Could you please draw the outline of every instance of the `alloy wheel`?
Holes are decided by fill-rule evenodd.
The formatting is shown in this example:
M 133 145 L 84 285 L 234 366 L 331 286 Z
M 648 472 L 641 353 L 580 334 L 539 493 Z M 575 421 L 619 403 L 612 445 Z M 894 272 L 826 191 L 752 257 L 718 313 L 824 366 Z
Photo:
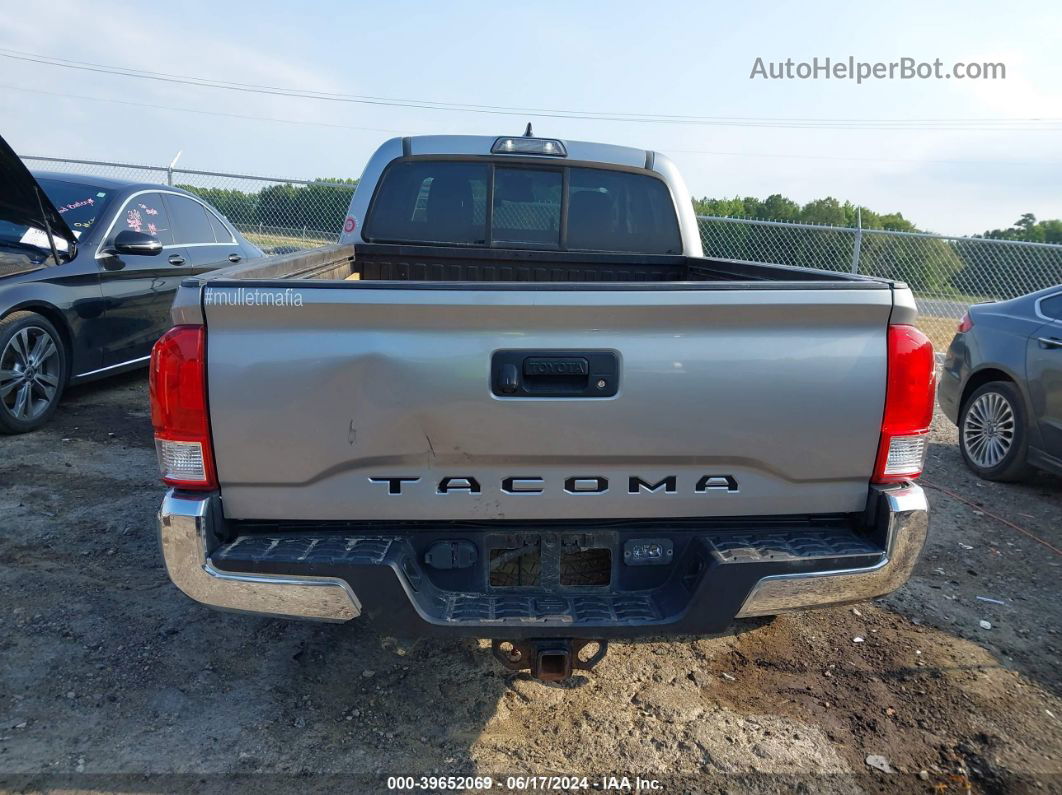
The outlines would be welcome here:
M 14 333 L 0 354 L 0 406 L 16 419 L 24 422 L 33 420 L 41 416 L 55 400 L 60 386 L 62 364 L 58 344 L 49 331 L 39 326 L 27 326 Z
M 998 392 L 986 392 L 977 398 L 969 408 L 963 425 L 962 440 L 965 451 L 972 462 L 983 469 L 991 469 L 999 465 L 1006 457 L 1013 445 L 1015 436 L 1015 412 L 1009 401 Z

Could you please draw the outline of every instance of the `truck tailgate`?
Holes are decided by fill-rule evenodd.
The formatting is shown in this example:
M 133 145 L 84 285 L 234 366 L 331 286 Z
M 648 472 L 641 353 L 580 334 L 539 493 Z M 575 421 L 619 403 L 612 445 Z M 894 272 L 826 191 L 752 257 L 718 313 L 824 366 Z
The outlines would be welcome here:
M 207 381 L 214 450 L 226 517 L 238 519 L 341 520 L 600 519 L 831 513 L 863 510 L 880 432 L 886 378 L 886 332 L 893 300 L 888 284 L 862 283 L 840 286 L 774 284 L 681 288 L 598 289 L 582 285 L 551 286 L 334 284 L 292 281 L 278 286 L 208 282 L 203 296 L 207 331 Z M 584 351 L 606 351 L 618 367 L 614 396 L 502 396 L 492 390 L 492 359 L 497 350 L 578 359 Z M 248 299 L 249 293 L 284 293 L 283 300 Z

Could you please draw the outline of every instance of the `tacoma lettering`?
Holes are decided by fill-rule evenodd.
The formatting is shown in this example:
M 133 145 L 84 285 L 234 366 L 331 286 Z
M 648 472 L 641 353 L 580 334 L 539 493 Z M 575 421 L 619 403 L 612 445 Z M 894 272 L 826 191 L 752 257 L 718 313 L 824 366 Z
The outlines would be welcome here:
M 633 475 L 628 477 L 628 494 L 635 495 L 650 493 L 676 494 L 679 490 L 679 475 L 669 475 L 654 479 Z M 574 475 L 565 478 L 552 489 L 559 487 L 568 494 L 577 495 L 604 494 L 609 490 L 609 479 L 603 476 L 589 475 Z M 546 479 L 540 476 L 515 475 L 502 478 L 499 488 L 502 493 L 514 495 L 531 495 L 542 494 L 551 488 Z M 468 475 L 456 476 L 445 476 L 439 480 L 436 491 L 440 495 L 459 493 L 477 495 L 482 493 L 482 488 L 478 479 Z M 693 493 L 739 492 L 737 480 L 731 475 L 706 474 L 697 479 L 692 489 Z M 420 482 L 420 476 L 371 476 L 367 479 L 373 484 L 386 484 L 388 495 L 402 495 L 404 486 Z

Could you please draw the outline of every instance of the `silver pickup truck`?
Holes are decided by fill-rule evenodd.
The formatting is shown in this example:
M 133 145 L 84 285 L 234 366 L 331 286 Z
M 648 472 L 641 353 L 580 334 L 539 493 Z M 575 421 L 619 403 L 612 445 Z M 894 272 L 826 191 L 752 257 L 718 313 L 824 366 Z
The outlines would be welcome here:
M 600 660 L 610 638 L 723 632 L 736 619 L 874 598 L 907 580 L 927 536 L 927 505 L 918 485 L 932 416 L 933 348 L 916 328 L 913 295 L 904 284 L 833 272 L 704 258 L 688 191 L 672 163 L 659 153 L 607 145 L 526 137 L 431 136 L 389 140 L 371 157 L 355 195 L 338 246 L 262 259 L 184 281 L 173 308 L 174 328 L 155 345 L 151 367 L 152 414 L 163 481 L 171 487 L 158 514 L 161 545 L 170 577 L 192 599 L 225 609 L 329 621 L 372 620 L 391 635 L 443 634 L 491 638 L 499 661 L 543 679 L 561 679 Z

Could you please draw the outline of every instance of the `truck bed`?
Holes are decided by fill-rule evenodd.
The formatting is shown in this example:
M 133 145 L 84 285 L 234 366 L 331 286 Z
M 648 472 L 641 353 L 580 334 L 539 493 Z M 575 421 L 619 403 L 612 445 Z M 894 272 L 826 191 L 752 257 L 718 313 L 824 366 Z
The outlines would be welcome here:
M 611 254 L 607 253 L 380 244 L 337 245 L 242 263 L 213 272 L 211 280 L 234 280 L 319 279 L 370 281 L 570 283 L 619 282 L 641 283 L 734 282 L 790 282 L 830 286 L 883 288 L 887 282 L 853 274 L 778 265 L 677 255 Z

